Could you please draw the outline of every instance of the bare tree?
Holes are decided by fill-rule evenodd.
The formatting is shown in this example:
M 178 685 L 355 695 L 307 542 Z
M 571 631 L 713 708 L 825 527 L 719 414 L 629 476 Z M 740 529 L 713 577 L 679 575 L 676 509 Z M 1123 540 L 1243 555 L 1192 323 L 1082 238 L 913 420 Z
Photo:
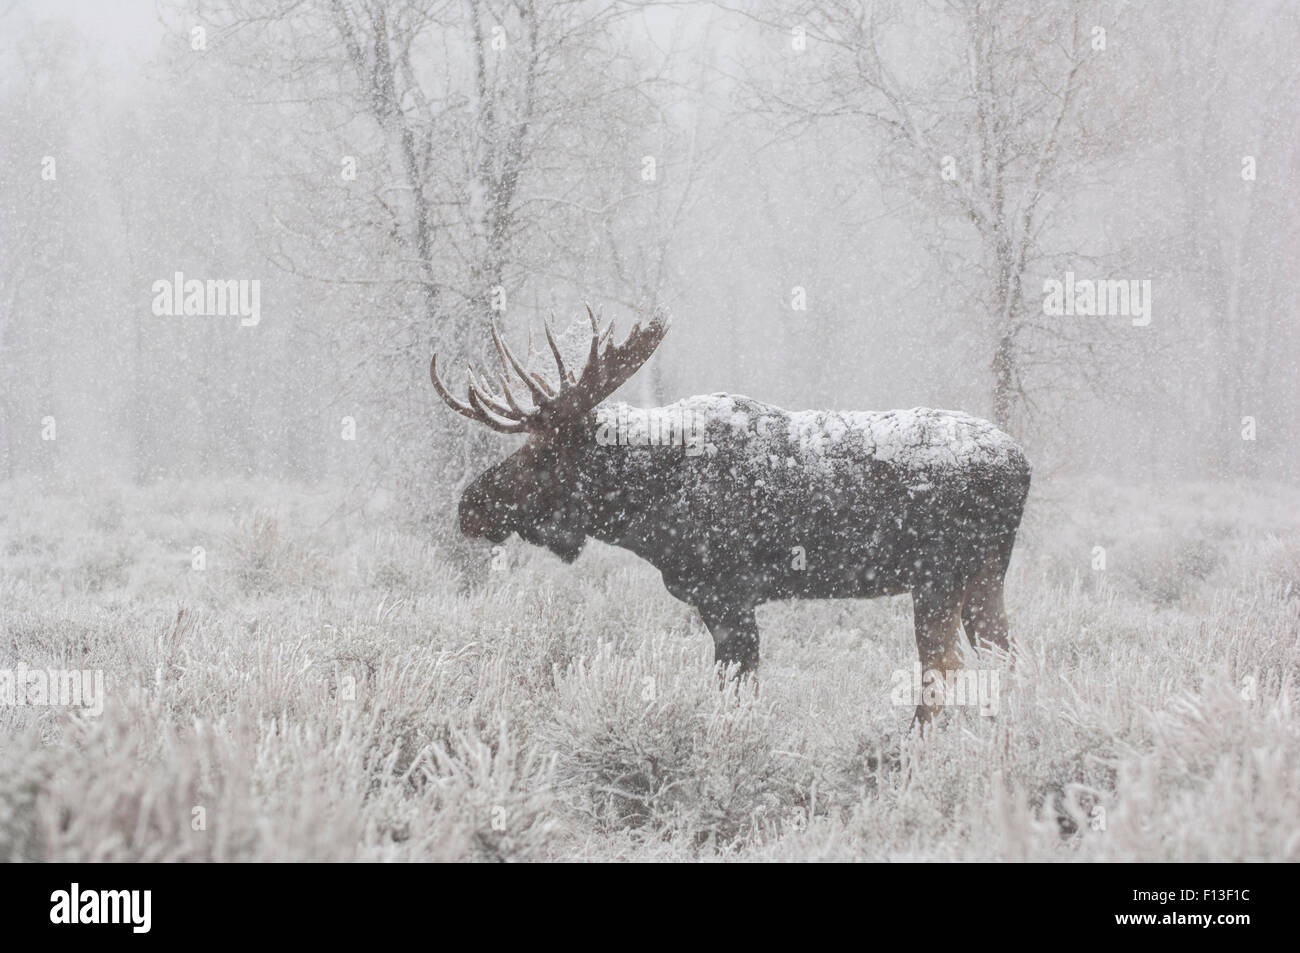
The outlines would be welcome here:
M 1169 206 L 1170 258 L 1182 277 L 1181 311 L 1188 332 L 1176 382 L 1181 405 L 1191 410 L 1187 427 L 1179 429 L 1198 464 L 1217 474 L 1258 472 L 1267 447 L 1278 463 L 1284 448 L 1295 445 L 1295 424 L 1287 415 L 1257 422 L 1271 437 L 1261 445 L 1241 439 L 1242 418 L 1258 416 L 1262 407 L 1293 405 L 1297 335 L 1293 318 L 1298 301 L 1293 266 L 1298 237 L 1293 183 L 1300 164 L 1300 139 L 1293 120 L 1300 102 L 1300 68 L 1278 68 L 1287 58 L 1277 54 L 1300 41 L 1294 17 L 1280 16 L 1286 5 L 1230 4 L 1188 4 L 1188 16 L 1172 24 L 1154 53 L 1164 80 L 1160 92 L 1176 119 L 1169 130 L 1173 170 Z
M 384 422 L 382 471 L 433 477 L 436 498 L 446 501 L 488 452 L 491 443 L 428 411 L 429 392 L 422 371 L 429 353 L 438 348 L 458 362 L 481 355 L 460 351 L 460 341 L 484 341 L 489 322 L 524 324 L 532 317 L 528 293 L 572 282 L 590 248 L 572 243 L 590 206 L 593 158 L 608 156 L 608 143 L 626 141 L 621 128 L 634 121 L 647 72 L 618 65 L 628 55 L 616 37 L 620 22 L 633 8 L 601 2 L 536 3 L 531 0 L 317 0 L 267 4 L 195 2 L 188 10 L 212 30 L 211 53 L 232 70 L 232 90 L 242 101 L 269 109 L 291 141 L 275 140 L 280 186 L 271 194 L 266 242 L 270 259 L 287 272 L 333 289 L 365 318 L 338 323 L 339 349 L 355 358 L 351 393 Z M 448 527 L 446 505 L 435 505 L 431 518 Z
M 1010 428 L 1019 406 L 1032 399 L 1031 366 L 1046 364 L 1056 370 L 1078 362 L 1078 349 L 1059 345 L 1088 330 L 1044 323 L 1039 290 L 1029 280 L 1064 255 L 1046 239 L 1061 220 L 1059 213 L 1097 153 L 1097 137 L 1084 108 L 1086 84 L 1095 77 L 1092 61 L 1104 45 L 1106 22 L 1086 5 L 1058 2 L 1028 6 L 997 0 L 954 0 L 916 5 L 832 0 L 775 6 L 758 18 L 765 27 L 780 30 L 804 55 L 786 57 L 782 82 L 757 84 L 762 105 L 794 124 L 840 123 L 869 129 L 881 150 L 872 172 L 887 188 L 900 187 L 934 216 L 925 221 L 931 247 L 959 263 L 947 275 L 973 274 L 979 336 L 988 359 L 991 412 L 999 426 Z M 940 56 L 930 63 L 914 57 L 908 42 L 929 42 Z

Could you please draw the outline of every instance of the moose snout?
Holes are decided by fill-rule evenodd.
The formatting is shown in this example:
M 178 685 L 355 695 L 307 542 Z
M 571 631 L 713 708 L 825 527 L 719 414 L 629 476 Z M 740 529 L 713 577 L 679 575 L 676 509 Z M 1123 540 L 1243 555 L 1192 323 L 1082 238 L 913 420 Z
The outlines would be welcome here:
M 461 500 L 459 507 L 459 520 L 461 533 L 468 538 L 483 538 L 493 543 L 502 543 L 511 533 L 499 519 L 493 519 L 486 505 L 467 494 Z

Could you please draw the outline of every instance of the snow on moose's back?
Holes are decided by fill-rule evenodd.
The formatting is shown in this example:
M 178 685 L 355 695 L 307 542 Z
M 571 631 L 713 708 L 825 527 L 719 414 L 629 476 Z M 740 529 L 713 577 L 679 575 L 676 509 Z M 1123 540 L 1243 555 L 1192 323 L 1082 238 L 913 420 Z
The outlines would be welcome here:
M 836 461 L 870 459 L 920 474 L 971 468 L 1010 469 L 1023 462 L 1023 455 L 1016 441 L 986 421 L 961 412 L 919 407 L 884 411 L 786 410 L 746 396 L 716 393 L 689 397 L 664 407 L 641 409 L 617 403 L 610 408 L 610 418 L 636 421 L 633 426 L 643 432 L 630 443 L 668 443 L 670 432 L 683 433 L 689 445 L 692 434 L 701 437 L 710 456 L 723 446 L 734 452 L 741 448 L 755 465 L 794 468 L 810 474 L 833 468 Z

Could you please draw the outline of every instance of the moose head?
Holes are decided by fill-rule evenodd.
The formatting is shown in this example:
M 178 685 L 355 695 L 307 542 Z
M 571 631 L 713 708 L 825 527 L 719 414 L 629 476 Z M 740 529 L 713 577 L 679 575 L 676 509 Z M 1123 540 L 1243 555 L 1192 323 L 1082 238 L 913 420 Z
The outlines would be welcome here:
M 621 345 L 613 343 L 613 321 L 601 332 L 595 314 L 587 307 L 592 334 L 584 367 L 576 374 L 566 366 L 550 325 L 544 329 L 557 374 L 556 382 L 527 367 L 508 349 L 495 325 L 490 334 L 501 364 L 498 392 L 494 392 L 484 376 L 467 367 L 467 402 L 455 398 L 439 378 L 436 354 L 429 365 L 432 382 L 440 397 L 456 412 L 501 433 L 527 435 L 526 443 L 507 459 L 482 473 L 464 490 L 458 509 L 462 534 L 500 544 L 513 532 L 528 542 L 548 548 L 568 563 L 579 556 L 595 517 L 588 465 L 594 449 L 594 409 L 642 366 L 662 341 L 668 326 L 665 315 L 658 311 L 644 327 L 638 322 Z M 512 390 L 512 376 L 523 384 L 527 397 Z

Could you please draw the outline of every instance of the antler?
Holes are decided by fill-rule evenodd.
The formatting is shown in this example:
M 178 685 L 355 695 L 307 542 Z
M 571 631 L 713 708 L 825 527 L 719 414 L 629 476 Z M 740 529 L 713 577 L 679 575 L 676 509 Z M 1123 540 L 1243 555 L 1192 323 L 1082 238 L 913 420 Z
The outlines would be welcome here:
M 503 369 L 497 378 L 501 386 L 501 394 L 492 393 L 485 379 L 467 366 L 467 404 L 453 397 L 437 375 L 437 355 L 431 360 L 430 375 L 437 392 L 454 411 L 503 433 L 518 433 L 555 428 L 561 421 L 582 416 L 614 392 L 640 368 L 660 344 L 669 326 L 666 313 L 658 309 L 644 328 L 638 321 L 622 344 L 612 344 L 613 321 L 602 334 L 596 317 L 588 305 L 586 309 L 591 326 L 591 341 L 583 369 L 577 376 L 566 367 L 549 322 L 545 326 L 546 338 L 558 372 L 558 386 L 524 366 L 505 345 L 494 323 L 489 330 Z M 511 373 L 526 387 L 530 399 L 523 402 L 510 386 Z

